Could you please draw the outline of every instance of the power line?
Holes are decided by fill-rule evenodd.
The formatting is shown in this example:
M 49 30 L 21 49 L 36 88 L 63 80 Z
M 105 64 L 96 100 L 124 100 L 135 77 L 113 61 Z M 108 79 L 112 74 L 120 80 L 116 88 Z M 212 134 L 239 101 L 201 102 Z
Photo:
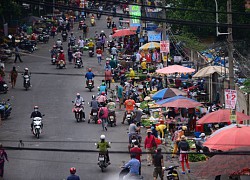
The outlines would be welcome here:
M 162 22 L 173 24 L 189 25 L 202 26 L 209 26 L 228 27 L 241 28 L 248 29 L 250 28 L 250 24 L 234 24 L 212 23 L 200 21 L 201 22 L 195 21 L 179 20 L 173 19 L 159 18 L 155 18 L 143 16 L 139 16 L 129 15 L 121 13 L 116 13 L 116 17 L 120 17 L 127 18 L 131 19 L 131 18 L 135 19 L 139 19 L 147 21 Z M 98 10 L 83 8 L 85 9 L 80 8 L 72 7 L 61 5 L 57 5 L 58 8 L 67 9 L 67 10 L 82 11 L 90 13 L 97 13 L 99 12 Z M 22 0 L 25 2 L 31 4 L 45 6 L 51 7 L 53 4 L 52 5 L 48 3 L 40 3 L 36 1 Z M 102 14 L 105 15 L 111 16 L 114 14 L 112 13 L 107 11 L 103 11 Z

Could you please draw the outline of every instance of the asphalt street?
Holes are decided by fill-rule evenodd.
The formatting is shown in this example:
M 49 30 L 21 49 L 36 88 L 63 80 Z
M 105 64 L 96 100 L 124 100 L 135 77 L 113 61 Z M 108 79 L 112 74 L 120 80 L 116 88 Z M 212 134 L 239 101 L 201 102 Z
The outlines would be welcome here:
M 38 44 L 39 49 L 32 54 L 22 55 L 23 63 L 16 62 L 16 66 L 19 73 L 16 88 L 11 90 L 5 95 L 1 95 L 1 99 L 9 99 L 13 106 L 12 114 L 9 119 L 5 120 L 0 127 L 0 141 L 6 146 L 18 146 L 18 141 L 23 139 L 24 147 L 45 148 L 75 149 L 92 150 L 96 149 L 94 143 L 98 141 L 101 134 L 105 134 L 107 141 L 111 141 L 111 151 L 127 151 L 127 143 L 128 139 L 127 130 L 128 125 L 122 125 L 121 122 L 123 111 L 117 111 L 118 123 L 118 127 L 109 127 L 107 132 L 102 131 L 101 125 L 91 124 L 84 122 L 77 123 L 72 112 L 73 101 L 77 92 L 81 93 L 86 102 L 90 101 L 92 95 L 97 93 L 97 87 L 91 93 L 85 87 L 85 80 L 84 75 L 88 67 L 92 68 L 95 74 L 104 74 L 104 61 L 100 67 L 95 56 L 89 59 L 88 52 L 84 52 L 83 60 L 84 62 L 84 68 L 80 69 L 75 69 L 73 64 L 67 64 L 67 69 L 56 69 L 50 62 L 50 56 L 49 51 L 56 39 L 50 38 L 49 44 Z M 118 179 L 118 175 L 124 162 L 129 160 L 129 154 L 110 154 L 111 164 L 103 174 L 97 164 L 98 153 L 55 152 L 45 151 L 26 151 L 8 150 L 9 162 L 6 162 L 4 180 L 60 180 L 65 179 L 69 174 L 69 168 L 73 166 L 77 168 L 77 173 L 83 180 L 107 180 Z M 45 116 L 43 120 L 44 126 L 40 139 L 36 139 L 30 130 L 30 113 L 32 112 L 34 105 L 38 105 L 40 110 Z M 103 16 L 97 23 L 96 27 L 90 27 L 89 37 L 94 37 L 94 32 L 104 30 L 107 36 L 111 32 L 106 27 L 106 17 Z M 25 67 L 29 68 L 32 74 L 31 79 L 32 88 L 26 92 L 22 85 L 23 81 L 21 73 Z M 146 167 L 146 156 L 143 154 L 142 173 L 145 179 L 152 179 L 153 167 Z M 13 67 L 13 59 L 4 65 L 7 72 Z M 95 80 L 95 85 L 100 84 L 102 78 L 98 76 Z M 77 37 L 82 33 L 75 28 L 74 32 Z M 85 104 L 85 111 L 87 115 L 91 109 Z M 67 50 L 65 42 L 64 49 Z M 90 25 L 88 18 L 87 23 Z M 75 27 L 79 26 L 76 23 Z

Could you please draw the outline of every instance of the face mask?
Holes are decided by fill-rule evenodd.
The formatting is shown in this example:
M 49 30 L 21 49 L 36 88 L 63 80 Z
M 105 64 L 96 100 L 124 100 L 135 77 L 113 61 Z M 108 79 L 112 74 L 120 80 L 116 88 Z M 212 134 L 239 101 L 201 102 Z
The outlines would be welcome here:
M 80 97 L 81 96 L 77 96 L 78 100 Z
M 33 110 L 36 112 L 39 110 L 37 109 Z

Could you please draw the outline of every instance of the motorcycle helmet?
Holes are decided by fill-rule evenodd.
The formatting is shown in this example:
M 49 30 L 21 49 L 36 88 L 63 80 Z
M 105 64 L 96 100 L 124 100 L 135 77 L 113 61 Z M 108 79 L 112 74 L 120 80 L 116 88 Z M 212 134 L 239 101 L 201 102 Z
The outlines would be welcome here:
M 100 119 L 98 119 L 97 123 L 100 124 L 102 123 L 102 120 Z
M 108 101 L 111 102 L 113 101 L 112 98 L 109 98 Z
M 80 98 L 80 93 L 78 93 L 76 94 L 77 98 Z
M 92 95 L 92 99 L 96 99 L 96 96 L 94 95 Z
M 38 109 L 39 107 L 38 106 L 34 106 L 34 109 Z
M 102 92 L 101 95 L 105 95 L 105 92 Z
M 105 140 L 105 135 L 101 135 L 100 138 L 101 140 Z
M 104 33 L 104 30 L 101 30 L 101 33 Z
M 61 50 L 59 51 L 62 53 L 65 51 Z
M 30 69 L 26 68 L 23 70 L 27 71 Z
M 53 48 L 56 48 L 56 45 L 53 45 Z
M 77 173 L 76 172 L 76 168 L 75 167 L 71 167 L 70 169 L 70 173 L 73 174 Z
M 87 70 L 90 72 L 93 70 L 90 68 Z

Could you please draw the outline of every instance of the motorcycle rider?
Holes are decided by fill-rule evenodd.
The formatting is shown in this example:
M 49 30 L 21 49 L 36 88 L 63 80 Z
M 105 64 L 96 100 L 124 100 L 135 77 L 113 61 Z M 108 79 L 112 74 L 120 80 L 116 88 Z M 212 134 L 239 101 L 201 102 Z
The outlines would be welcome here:
M 107 26 L 109 30 L 111 27 L 112 18 L 113 17 L 109 16 L 107 18 Z
M 71 167 L 70 170 L 70 176 L 67 177 L 67 180 L 80 180 L 80 177 L 76 175 L 75 176 L 76 170 L 76 168 L 75 167 Z
M 139 160 L 136 159 L 136 154 L 131 154 L 131 160 L 127 163 L 121 168 L 129 168 L 129 172 L 125 177 L 124 175 L 123 179 L 127 179 L 127 180 L 132 178 L 134 177 L 138 177 L 139 175 L 139 171 L 141 170 L 139 170 L 141 165 Z
M 105 135 L 101 135 L 100 138 L 101 141 L 97 143 L 97 149 L 99 149 L 99 154 L 103 154 L 106 155 L 106 161 L 109 165 L 110 164 L 110 160 L 108 150 L 107 148 L 111 148 L 108 142 L 105 141 Z
M 99 86 L 99 90 L 101 94 L 103 91 L 106 95 L 107 93 L 107 87 L 105 81 L 106 80 L 102 80 L 102 84 Z
M 65 30 L 63 30 L 61 34 L 61 35 L 63 39 L 65 35 L 65 39 L 68 39 L 67 38 L 68 34 L 66 30 L 66 27 Z M 67 40 L 65 40 L 65 41 L 66 41 Z
M 52 59 L 55 54 L 57 57 L 58 50 L 57 52 L 56 45 L 53 45 L 53 47 L 50 52 L 51 53 L 51 57 Z
M 63 60 L 66 67 L 66 62 L 65 55 L 63 50 L 60 50 L 60 52 L 57 59 L 57 66 L 60 60 Z
M 95 43 L 94 43 L 92 39 L 90 39 L 90 40 L 87 45 L 88 45 L 89 50 L 92 50 L 94 52 Z
M 100 105 L 105 106 L 107 99 L 105 95 L 105 92 L 101 92 L 101 96 L 100 94 L 96 99 Z
M 115 112 L 116 106 L 115 102 L 110 98 L 109 97 L 108 103 L 106 107 L 107 107 L 109 112 L 109 116 L 112 115 L 114 116 L 114 125 L 116 125 L 116 116 Z
M 73 45 L 71 46 L 75 45 L 75 42 L 76 38 L 73 33 L 72 31 L 71 34 L 69 38 L 69 45 Z
M 33 131 L 33 124 L 34 124 L 33 120 L 35 117 L 39 117 L 42 118 L 42 116 L 41 112 L 38 111 L 38 106 L 34 106 L 34 110 L 31 114 L 30 118 L 32 119 L 31 127 L 31 131 Z M 43 123 L 41 123 L 41 129 L 43 127 Z
M 62 49 L 62 42 L 60 38 L 58 38 L 56 42 L 56 46 L 61 49 Z
M 98 112 L 99 104 L 100 103 L 96 100 L 96 96 L 94 95 L 92 95 L 92 101 L 90 103 L 90 107 L 92 107 L 89 118 L 89 120 L 92 115 L 93 117 L 93 112 L 96 111 L 94 112 Z
M 85 75 L 86 80 L 87 78 L 86 82 L 86 86 L 88 86 L 88 81 L 91 80 L 92 82 L 93 87 L 94 86 L 94 82 L 93 78 L 95 77 L 94 73 L 93 73 L 91 68 L 89 68 L 87 73 Z
M 76 96 L 74 103 L 75 107 L 77 105 L 75 104 L 80 104 L 81 107 L 84 111 L 84 106 L 83 106 L 85 101 L 84 101 L 83 97 L 81 97 L 80 93 L 77 93 Z M 83 121 L 85 121 L 85 114 L 83 110 L 82 113 Z
M 23 77 L 27 75 L 27 77 L 28 75 L 30 79 L 31 74 L 32 73 L 30 73 L 28 68 L 25 68 L 24 71 Z M 25 81 L 22 83 L 25 84 Z M 30 84 L 30 86 L 31 86 L 31 85 Z
M 81 56 L 82 58 L 83 55 L 79 49 L 78 48 L 74 54 L 73 53 L 74 61 L 76 64 L 76 59 L 80 59 L 81 63 L 83 64 Z
M 123 125 L 126 118 L 127 113 L 130 112 L 134 112 L 135 101 L 130 97 L 130 98 L 125 101 L 124 104 L 126 108 L 126 111 L 125 111 L 122 123 Z

